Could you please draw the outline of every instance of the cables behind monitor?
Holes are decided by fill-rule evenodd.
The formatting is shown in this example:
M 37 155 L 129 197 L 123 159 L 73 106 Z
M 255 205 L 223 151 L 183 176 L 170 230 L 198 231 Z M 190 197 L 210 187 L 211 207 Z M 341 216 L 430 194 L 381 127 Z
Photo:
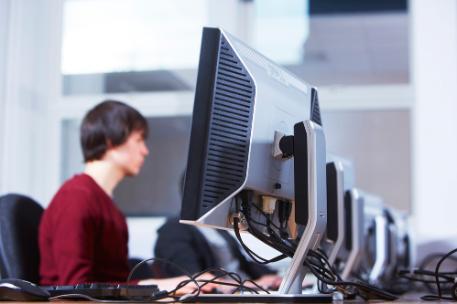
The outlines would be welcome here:
M 235 196 L 235 206 L 237 214 L 243 215 L 248 231 L 257 238 L 279 251 L 282 254 L 271 259 L 267 259 L 260 256 L 250 249 L 241 238 L 240 227 L 242 219 L 238 217 L 234 217 L 233 224 L 236 237 L 249 256 L 255 261 L 262 264 L 266 264 L 281 260 L 287 257 L 293 257 L 297 247 L 297 242 L 294 240 L 287 240 L 282 237 L 288 233 L 284 229 L 284 225 L 279 226 L 275 224 L 270 215 L 265 212 L 253 202 L 247 199 L 250 195 Z M 359 296 L 365 299 L 378 298 L 388 300 L 395 300 L 399 297 L 395 295 L 362 281 L 355 282 L 342 280 L 338 273 L 330 264 L 326 256 L 321 251 L 309 250 L 307 257 L 305 259 L 303 266 L 307 267 L 310 271 L 320 282 L 318 286 L 322 293 L 329 293 L 337 290 L 349 297 Z M 264 218 L 265 223 L 261 222 L 252 218 L 251 213 L 251 207 Z M 268 232 L 268 234 L 264 233 L 256 227 L 260 226 Z

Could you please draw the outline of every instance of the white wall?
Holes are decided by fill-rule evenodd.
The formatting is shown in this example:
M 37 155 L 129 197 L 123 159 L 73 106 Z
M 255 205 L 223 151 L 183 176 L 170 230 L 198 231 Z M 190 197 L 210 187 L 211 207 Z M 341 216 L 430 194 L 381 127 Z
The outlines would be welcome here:
M 457 1 L 451 0 L 430 1 L 426 0 L 411 0 L 410 4 L 411 14 L 411 55 L 412 79 L 415 90 L 415 104 L 413 114 L 413 181 L 413 208 L 416 236 L 420 242 L 438 238 L 455 238 L 457 234 L 455 227 L 457 210 L 456 194 L 457 180 L 457 28 Z
M 146 259 L 154 257 L 154 253 L 153 249 L 155 244 L 157 240 L 157 229 L 161 227 L 165 223 L 166 219 L 165 217 L 127 217 L 127 222 L 129 233 L 129 241 L 128 245 L 129 249 L 129 256 L 142 259 Z
M 5 136 L 4 132 L 5 126 L 5 98 L 6 76 L 6 61 L 7 37 L 8 39 L 7 32 L 9 19 L 8 18 L 8 13 L 10 4 L 9 1 L 0 1 L 0 169 L 1 167 L 1 160 L 3 159 L 5 143 L 3 139 Z M 0 177 L 0 192 L 1 194 L 3 187 L 2 188 L 3 181 Z
M 0 194 L 7 192 L 17 192 L 32 196 L 39 201 L 47 200 L 55 188 L 48 186 L 56 182 L 51 173 L 58 165 L 58 147 L 54 144 L 58 134 L 52 111 L 60 96 L 60 57 L 61 1 L 54 1 L 38 0 L 34 1 L 22 0 L 6 0 L 1 2 L 0 37 L 6 43 L 0 52 L 0 65 L 4 63 L 0 73 L 1 112 L 0 117 L 2 124 L 2 151 L 0 155 Z

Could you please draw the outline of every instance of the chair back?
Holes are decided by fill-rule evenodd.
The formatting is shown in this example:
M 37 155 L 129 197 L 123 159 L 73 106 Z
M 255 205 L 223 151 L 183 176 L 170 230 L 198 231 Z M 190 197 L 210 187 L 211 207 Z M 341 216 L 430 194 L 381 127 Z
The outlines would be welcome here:
M 38 230 L 41 217 L 44 210 L 37 202 L 30 198 L 19 194 L 9 194 L 0 197 L 0 278 L 12 278 L 23 279 L 35 283 L 39 283 L 39 263 Z

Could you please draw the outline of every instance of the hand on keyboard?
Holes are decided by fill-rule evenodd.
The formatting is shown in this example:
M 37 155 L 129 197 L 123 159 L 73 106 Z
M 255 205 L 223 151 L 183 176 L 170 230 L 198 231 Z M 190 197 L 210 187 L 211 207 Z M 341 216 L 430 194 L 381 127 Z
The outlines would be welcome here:
M 267 275 L 263 275 L 254 282 L 266 290 L 277 290 L 279 287 L 282 281 L 282 277 L 275 274 L 271 274 Z
M 164 290 L 171 291 L 175 289 L 181 282 L 189 280 L 189 276 L 180 276 L 178 277 L 169 278 L 163 279 L 148 279 L 139 281 L 138 285 L 146 285 L 157 284 L 159 289 Z M 194 282 L 190 282 L 176 291 L 176 295 L 178 296 L 195 292 L 198 289 Z M 218 287 L 214 283 L 210 283 L 201 287 L 201 293 L 210 293 Z M 203 274 L 196 279 L 199 280 L 210 280 L 214 278 L 214 276 L 210 274 Z M 198 282 L 200 286 L 204 283 Z

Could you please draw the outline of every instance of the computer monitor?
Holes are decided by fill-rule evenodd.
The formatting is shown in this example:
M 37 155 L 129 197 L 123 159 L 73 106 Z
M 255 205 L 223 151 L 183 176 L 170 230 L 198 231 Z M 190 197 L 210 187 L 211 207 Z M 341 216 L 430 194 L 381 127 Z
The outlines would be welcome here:
M 391 253 L 389 249 L 389 230 L 385 213 L 385 207 L 382 198 L 366 192 L 364 192 L 363 195 L 365 203 L 365 232 L 366 246 L 364 252 L 364 265 L 362 265 L 360 275 L 365 278 L 369 282 L 375 284 L 379 284 L 383 277 L 391 259 Z
M 410 228 L 407 215 L 401 211 L 385 207 L 385 215 L 387 222 L 388 239 L 387 237 L 389 257 L 388 264 L 385 271 L 384 283 L 387 286 L 391 285 L 389 278 L 393 277 L 399 270 L 410 269 L 414 266 L 414 253 L 411 238 Z
M 386 277 L 386 271 L 393 260 L 392 251 L 397 249 L 392 247 L 389 241 L 390 237 L 389 227 L 385 213 L 385 208 L 381 198 L 358 189 L 353 189 L 347 193 L 345 198 L 347 217 L 346 219 L 353 224 L 347 226 L 348 237 L 346 239 L 346 246 L 350 253 L 344 266 L 342 274 L 342 279 L 348 279 L 353 276 L 364 279 L 367 283 L 378 284 Z M 393 227 L 391 232 L 394 233 Z
M 303 263 L 309 249 L 317 249 L 326 226 L 326 154 L 325 141 L 316 89 L 297 78 L 225 31 L 218 28 L 204 28 L 198 72 L 181 216 L 181 222 L 218 228 L 246 230 L 293 259 L 280 287 L 279 293 L 301 293 L 301 285 L 304 273 Z M 264 227 L 266 222 L 279 226 L 288 223 L 288 228 L 275 234 Z M 280 244 L 294 244 L 294 250 L 290 251 L 288 247 Z
M 337 270 L 339 271 L 341 262 L 346 260 L 348 255 L 348 251 L 345 247 L 345 223 L 346 219 L 344 198 L 346 192 L 350 191 L 354 186 L 354 177 L 352 164 L 347 160 L 335 155 L 327 155 L 328 162 L 326 166 L 327 190 L 327 226 L 325 234 L 321 242 L 321 248 L 327 255 L 329 263 Z
M 363 255 L 363 251 L 365 244 L 365 236 L 364 229 L 365 225 L 364 204 L 364 199 L 359 190 L 355 188 L 346 191 L 344 199 L 345 209 L 345 243 L 344 250 L 340 250 L 339 255 L 339 261 L 342 265 L 341 276 L 343 280 L 347 280 L 352 277 L 359 266 Z

